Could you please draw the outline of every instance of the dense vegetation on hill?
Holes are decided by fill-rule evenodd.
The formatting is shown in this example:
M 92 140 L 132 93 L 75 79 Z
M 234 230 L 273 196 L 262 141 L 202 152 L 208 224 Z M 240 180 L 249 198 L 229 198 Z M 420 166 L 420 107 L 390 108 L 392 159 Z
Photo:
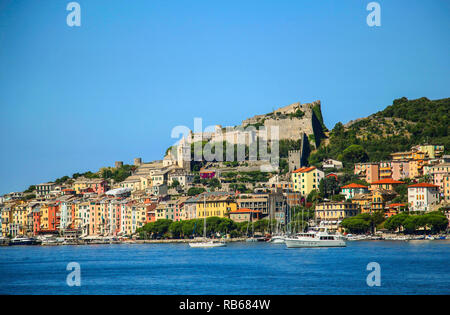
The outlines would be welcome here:
M 345 126 L 341 123 L 337 123 L 329 135 L 329 140 L 327 144 L 323 143 L 310 157 L 309 162 L 313 165 L 317 165 L 325 158 L 332 158 L 344 161 L 348 167 L 357 162 L 390 160 L 390 153 L 409 150 L 413 145 L 426 144 L 444 145 L 447 154 L 449 152 L 450 144 L 450 98 L 435 100 L 424 98 L 409 100 L 403 97 L 394 101 L 392 105 L 375 114 Z

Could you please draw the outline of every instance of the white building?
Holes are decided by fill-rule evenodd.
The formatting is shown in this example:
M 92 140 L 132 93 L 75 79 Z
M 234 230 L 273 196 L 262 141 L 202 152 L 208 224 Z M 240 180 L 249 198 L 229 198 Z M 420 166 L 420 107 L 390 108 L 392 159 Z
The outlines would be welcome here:
M 173 181 L 176 180 L 179 182 L 182 187 L 192 184 L 194 177 L 194 175 L 189 173 L 174 173 L 169 175 L 169 179 L 168 182 L 169 186 L 172 185 Z
M 408 186 L 408 202 L 410 211 L 428 211 L 430 205 L 433 205 L 439 203 L 439 186 L 427 183 L 420 183 Z
M 335 160 L 331 159 L 326 159 L 323 161 L 322 168 L 325 169 L 329 168 L 342 169 L 343 167 L 343 163 L 340 161 Z

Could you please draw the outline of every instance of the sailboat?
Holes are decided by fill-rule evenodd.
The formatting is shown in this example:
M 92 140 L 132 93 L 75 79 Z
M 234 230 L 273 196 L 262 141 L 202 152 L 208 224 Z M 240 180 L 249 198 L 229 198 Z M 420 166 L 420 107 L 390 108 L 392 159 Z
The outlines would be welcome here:
M 285 242 L 286 234 L 281 232 L 279 226 L 280 228 L 280 224 L 279 220 L 276 220 L 276 230 L 275 232 L 268 241 L 269 243 L 276 244 L 284 244 Z M 283 205 L 283 210 L 285 206 L 286 205 Z
M 204 214 L 204 228 L 203 235 L 204 241 L 200 242 L 192 242 L 188 245 L 192 248 L 206 248 L 221 247 L 225 247 L 226 243 L 222 241 L 220 242 L 215 241 L 212 239 L 208 240 L 206 236 L 206 193 L 204 196 L 204 206 L 203 208 L 205 213 Z
M 252 221 L 252 236 L 246 238 L 246 242 L 255 242 L 259 241 L 254 237 L 254 225 L 253 220 L 251 220 L 252 216 L 252 214 L 250 211 L 249 219 L 247 223 L 247 230 L 246 234 L 248 237 L 248 231 L 250 223 L 250 221 Z

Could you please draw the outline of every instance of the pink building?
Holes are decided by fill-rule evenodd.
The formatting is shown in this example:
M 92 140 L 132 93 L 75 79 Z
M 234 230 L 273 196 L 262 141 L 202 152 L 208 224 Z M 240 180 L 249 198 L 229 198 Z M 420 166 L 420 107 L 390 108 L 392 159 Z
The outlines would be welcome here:
M 430 175 L 432 176 L 434 185 L 437 185 L 442 192 L 444 188 L 444 178 L 450 174 L 450 163 L 441 163 L 443 164 L 438 164 L 432 167 L 430 171 Z
M 409 178 L 409 162 L 407 161 L 393 161 L 391 162 L 392 172 L 392 179 L 397 180 L 406 179 L 404 178 Z
M 356 163 L 355 166 L 354 170 L 354 174 L 360 176 L 360 178 L 365 180 L 366 182 L 371 183 L 379 180 L 380 178 L 380 168 L 378 163 Z

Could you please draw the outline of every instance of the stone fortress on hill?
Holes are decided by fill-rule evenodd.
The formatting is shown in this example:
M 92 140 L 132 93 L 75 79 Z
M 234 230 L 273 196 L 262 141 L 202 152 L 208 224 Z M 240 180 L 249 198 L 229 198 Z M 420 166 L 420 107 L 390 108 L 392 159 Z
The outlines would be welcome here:
M 273 135 L 272 130 L 274 127 L 278 127 L 278 134 L 279 140 L 298 140 L 302 139 L 304 133 L 308 138 L 312 135 L 319 140 L 323 135 L 323 123 L 321 120 L 321 105 L 320 101 L 313 101 L 315 102 L 302 104 L 299 102 L 279 108 L 265 115 L 257 115 L 244 120 L 241 125 L 233 127 L 223 127 L 220 125 L 215 125 L 213 131 L 206 131 L 195 133 L 191 131 L 184 141 L 187 143 L 191 143 L 199 141 L 204 141 L 215 142 L 226 141 L 233 144 L 242 144 L 249 145 L 250 142 L 255 141 L 259 138 L 266 140 L 271 140 Z
M 188 135 L 182 138 L 177 145 L 172 148 L 164 158 L 163 163 L 164 167 L 178 167 L 188 171 L 190 170 L 190 148 L 192 143 L 205 141 L 211 143 L 216 143 L 225 141 L 231 144 L 242 145 L 248 145 L 255 143 L 259 140 L 268 141 L 274 140 L 299 141 L 298 149 L 289 152 L 289 168 L 292 170 L 300 167 L 306 165 L 310 146 L 310 141 L 313 141 L 313 145 L 317 147 L 324 136 L 324 132 L 325 128 L 322 120 L 321 107 L 321 101 L 315 101 L 311 103 L 303 103 L 299 102 L 281 107 L 267 114 L 254 116 L 250 118 L 243 120 L 241 125 L 232 127 L 230 126 L 225 128 L 220 125 L 215 125 L 213 130 L 207 130 L 200 132 L 194 132 L 190 131 Z M 275 133 L 275 127 L 278 129 Z
M 242 121 L 242 125 L 224 128 L 220 125 L 214 126 L 214 131 L 204 131 L 200 133 L 190 132 L 188 136 L 184 137 L 165 155 L 164 159 L 145 163 L 139 158 L 134 160 L 134 165 L 138 167 L 134 174 L 125 180 L 121 186 L 126 187 L 132 182 L 138 182 L 143 177 L 155 178 L 159 176 L 174 172 L 183 173 L 191 171 L 190 159 L 191 155 L 191 144 L 200 141 L 206 141 L 212 143 L 226 141 L 232 144 L 247 145 L 261 139 L 268 141 L 272 140 L 271 130 L 274 126 L 278 127 L 278 134 L 279 140 L 299 141 L 298 149 L 289 151 L 288 163 L 291 171 L 306 165 L 311 139 L 316 146 L 324 135 L 323 121 L 321 117 L 321 101 L 303 104 L 299 102 L 279 108 L 265 115 L 257 115 Z M 259 169 L 259 164 L 263 161 L 251 161 L 247 170 Z

